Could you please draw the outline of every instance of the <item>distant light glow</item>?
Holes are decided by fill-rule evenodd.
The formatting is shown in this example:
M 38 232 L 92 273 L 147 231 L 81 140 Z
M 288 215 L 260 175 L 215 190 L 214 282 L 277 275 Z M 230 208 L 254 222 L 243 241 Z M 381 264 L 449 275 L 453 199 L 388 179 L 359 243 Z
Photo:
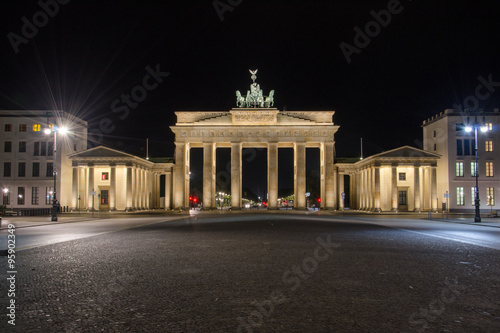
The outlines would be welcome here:
M 64 127 L 60 127 L 58 130 L 59 133 L 64 135 L 68 133 L 68 128 L 63 126 Z
M 51 129 L 49 128 L 45 128 L 44 131 L 45 134 L 50 134 L 51 133 Z
M 488 131 L 488 127 L 484 125 L 480 127 L 480 131 L 484 133 Z
M 468 125 L 465 127 L 465 131 L 468 132 L 472 132 L 472 127 Z

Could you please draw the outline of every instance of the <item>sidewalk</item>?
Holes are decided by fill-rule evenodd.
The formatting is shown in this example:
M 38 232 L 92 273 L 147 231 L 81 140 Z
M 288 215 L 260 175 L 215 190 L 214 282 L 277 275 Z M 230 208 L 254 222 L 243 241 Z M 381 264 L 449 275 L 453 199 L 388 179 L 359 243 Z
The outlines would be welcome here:
M 13 224 L 17 228 L 29 227 L 45 225 L 56 224 L 77 222 L 84 221 L 93 220 L 97 220 L 97 214 L 95 218 L 87 217 L 58 216 L 58 221 L 51 221 L 51 216 L 26 217 L 28 216 L 20 217 L 1 217 L 1 221 L 0 230 L 7 229 L 9 224 Z

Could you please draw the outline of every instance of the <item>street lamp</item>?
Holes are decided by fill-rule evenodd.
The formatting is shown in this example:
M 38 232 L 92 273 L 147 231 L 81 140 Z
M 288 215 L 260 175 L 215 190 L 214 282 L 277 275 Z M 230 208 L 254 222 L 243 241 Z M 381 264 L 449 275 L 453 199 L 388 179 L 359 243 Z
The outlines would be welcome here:
M 467 119 L 467 124 L 464 130 L 469 133 L 474 130 L 475 142 L 475 179 L 476 183 L 475 190 L 475 213 L 474 222 L 481 222 L 480 211 L 480 203 L 478 183 L 479 174 L 478 167 L 478 128 L 483 133 L 487 132 L 488 128 L 485 124 L 485 119 L 483 115 L 483 121 L 480 125 L 477 120 L 477 115 L 478 111 L 476 111 L 474 115 L 474 123 L 470 125 L 469 116 Z
M 54 157 L 53 170 L 54 186 L 52 200 L 52 214 L 51 221 L 58 221 L 57 212 L 56 184 L 57 168 L 56 169 L 57 161 L 57 134 L 58 132 L 64 135 L 68 133 L 68 129 L 65 127 L 59 127 L 55 125 L 51 128 L 45 128 L 44 133 L 48 135 L 52 131 L 54 134 L 54 142 L 53 155 Z

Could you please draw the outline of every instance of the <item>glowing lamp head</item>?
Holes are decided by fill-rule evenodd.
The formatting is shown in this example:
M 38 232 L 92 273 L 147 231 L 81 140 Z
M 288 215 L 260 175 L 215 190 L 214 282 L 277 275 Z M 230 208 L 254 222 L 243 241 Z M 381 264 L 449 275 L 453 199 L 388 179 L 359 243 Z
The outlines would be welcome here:
M 66 127 L 59 127 L 58 131 L 59 133 L 64 135 L 68 133 L 68 128 Z
M 483 124 L 480 128 L 480 131 L 484 133 L 488 131 L 488 127 L 484 125 Z
M 469 125 L 468 124 L 465 128 L 465 131 L 469 133 L 472 132 L 472 127 Z
M 45 128 L 44 131 L 45 134 L 50 134 L 51 133 L 51 129 L 49 128 Z

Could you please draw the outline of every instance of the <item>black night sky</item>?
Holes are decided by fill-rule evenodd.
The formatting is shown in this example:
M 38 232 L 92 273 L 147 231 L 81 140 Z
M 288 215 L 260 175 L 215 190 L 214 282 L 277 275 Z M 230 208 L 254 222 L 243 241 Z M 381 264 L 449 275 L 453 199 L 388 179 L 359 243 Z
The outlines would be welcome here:
M 345 1 L 254 1 L 250 0 L 190 1 L 58 1 L 58 7 L 49 6 L 52 15 L 39 14 L 43 9 L 37 1 L 6 1 L 1 2 L 1 47 L 0 109 L 62 109 L 88 120 L 93 140 L 114 148 L 145 156 L 145 140 L 150 139 L 150 156 L 173 156 L 173 135 L 167 127 L 175 123 L 175 111 L 195 111 L 228 110 L 235 106 L 235 90 L 247 90 L 251 81 L 248 69 L 259 69 L 257 80 L 265 92 L 275 89 L 275 107 L 291 111 L 312 110 L 335 110 L 334 122 L 341 126 L 336 138 L 337 157 L 359 157 L 359 140 L 363 136 L 365 156 L 406 145 L 420 146 L 422 135 L 421 124 L 424 119 L 462 102 L 468 96 L 475 96 L 479 75 L 490 81 L 491 94 L 480 102 L 480 107 L 489 110 L 500 105 L 500 67 L 499 6 L 497 1 Z M 159 84 L 148 92 L 144 100 L 125 111 L 113 112 L 126 104 L 113 102 L 142 84 L 149 67 L 166 73 Z M 364 31 L 368 23 L 370 38 L 352 54 L 349 64 L 339 45 L 343 42 L 355 47 L 356 27 Z M 37 31 L 22 27 L 38 19 Z M 385 26 L 370 24 L 380 14 Z M 380 12 L 389 8 L 394 12 L 389 19 Z M 213 3 L 219 3 L 221 14 L 217 13 Z M 53 4 L 56 0 L 43 0 L 39 3 Z

